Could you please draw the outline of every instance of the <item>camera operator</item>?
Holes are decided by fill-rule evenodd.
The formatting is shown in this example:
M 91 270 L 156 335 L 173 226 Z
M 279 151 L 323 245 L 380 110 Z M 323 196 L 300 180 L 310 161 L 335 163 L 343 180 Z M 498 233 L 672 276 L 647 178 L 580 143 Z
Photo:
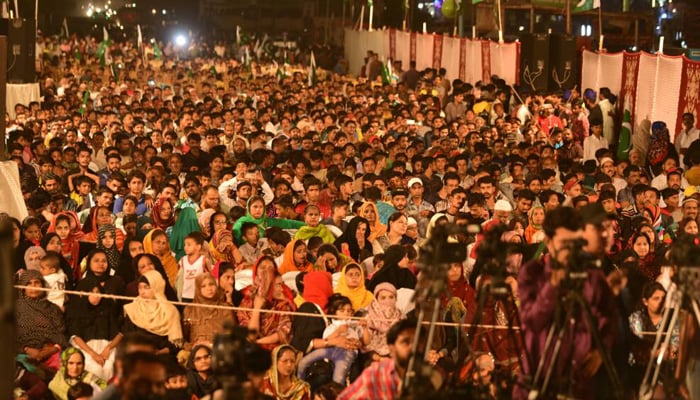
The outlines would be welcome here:
M 518 281 L 518 288 L 521 305 L 521 322 L 526 347 L 531 358 L 524 363 L 524 373 L 514 391 L 514 399 L 526 399 L 528 392 L 525 377 L 534 375 L 545 347 L 547 336 L 557 316 L 563 316 L 567 311 L 558 307 L 572 285 L 574 278 L 570 271 L 587 273 L 580 284 L 580 293 L 588 304 L 598 326 L 588 327 L 580 309 L 574 317 L 575 324 L 568 326 L 563 338 L 549 387 L 551 392 L 539 394 L 546 398 L 554 393 L 567 393 L 578 399 L 591 399 L 602 394 L 600 385 L 595 385 L 599 375 L 605 376 L 602 351 L 594 348 L 592 330 L 597 330 L 604 347 L 603 351 L 609 352 L 617 336 L 618 312 L 613 294 L 607 284 L 603 272 L 591 262 L 584 262 L 585 256 L 571 260 L 572 245 L 582 239 L 584 223 L 581 214 L 569 207 L 561 207 L 547 213 L 543 226 L 548 253 L 542 259 L 530 262 L 521 268 Z M 544 371 L 548 370 L 550 364 L 546 362 Z

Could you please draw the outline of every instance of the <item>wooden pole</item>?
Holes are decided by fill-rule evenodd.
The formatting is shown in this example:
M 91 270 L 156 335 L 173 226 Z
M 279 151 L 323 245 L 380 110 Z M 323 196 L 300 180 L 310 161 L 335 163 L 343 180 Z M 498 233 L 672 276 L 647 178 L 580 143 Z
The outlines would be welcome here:
M 572 34 L 572 30 L 571 11 L 571 0 L 566 0 L 565 6 L 566 8 L 566 32 L 569 36 L 570 35 Z
M 636 48 L 639 49 L 639 18 L 635 18 L 634 27 L 634 43 Z
M 0 36 L 0 88 L 3 88 L 4 95 L 0 98 L 0 113 L 3 117 L 0 120 L 0 133 L 2 137 L 0 141 L 0 161 L 4 161 L 7 157 L 6 150 L 6 122 L 4 117 L 6 114 L 7 79 L 7 36 Z

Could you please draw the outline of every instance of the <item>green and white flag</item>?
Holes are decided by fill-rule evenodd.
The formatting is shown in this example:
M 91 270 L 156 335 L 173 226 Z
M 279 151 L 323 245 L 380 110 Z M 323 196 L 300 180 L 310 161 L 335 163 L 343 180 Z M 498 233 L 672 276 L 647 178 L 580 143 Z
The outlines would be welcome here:
M 601 7 L 601 3 L 600 0 L 579 0 L 572 4 L 572 12 L 581 12 L 593 10 Z
M 626 101 L 623 119 L 620 133 L 618 141 L 617 156 L 619 160 L 628 160 L 631 147 L 631 136 L 632 132 L 630 107 L 629 106 L 629 101 Z
M 316 82 L 317 81 L 316 70 L 316 64 L 315 57 L 313 51 L 311 53 L 308 74 L 308 85 L 309 87 L 313 86 Z
M 156 40 L 154 40 L 154 56 L 156 60 L 160 60 L 162 56 L 162 52 L 158 45 L 158 41 Z

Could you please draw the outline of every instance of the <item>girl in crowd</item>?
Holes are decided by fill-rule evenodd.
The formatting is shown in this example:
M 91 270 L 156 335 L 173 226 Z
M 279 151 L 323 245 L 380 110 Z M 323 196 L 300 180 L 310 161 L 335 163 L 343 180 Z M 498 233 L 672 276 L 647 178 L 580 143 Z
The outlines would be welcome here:
M 290 241 L 285 248 L 283 256 L 283 260 L 279 268 L 279 273 L 283 275 L 288 272 L 305 271 L 309 271 L 313 269 L 313 265 L 307 260 L 307 246 L 303 239 L 295 239 Z
M 389 349 L 386 340 L 386 334 L 391 326 L 400 319 L 402 318 L 402 313 L 397 307 L 397 289 L 390 283 L 381 283 L 374 289 L 374 299 L 370 304 L 368 310 L 368 327 L 370 335 L 370 343 L 366 345 L 365 350 L 373 353 L 373 358 L 377 360 L 382 357 L 387 357 L 389 354 Z
M 123 281 L 128 284 L 136 279 L 137 277 L 134 270 L 133 263 L 134 258 L 140 254 L 144 254 L 143 242 L 134 237 L 128 237 L 125 241 L 121 254 L 119 266 L 116 271 L 116 275 L 122 278 Z
M 47 233 L 56 232 L 61 241 L 61 255 L 67 260 L 71 267 L 72 271 L 70 275 L 75 281 L 79 280 L 81 276 L 79 254 L 79 240 L 83 238 L 83 234 L 80 230 L 80 225 L 77 217 L 74 212 L 66 212 L 56 214 L 49 227 Z
M 179 312 L 172 304 L 168 303 L 165 294 L 165 281 L 157 271 L 147 271 L 139 280 L 139 296 L 131 303 L 124 306 L 125 320 L 122 329 L 123 333 L 138 331 L 152 337 L 160 354 L 170 354 L 174 357 L 183 342 L 183 337 Z
M 335 242 L 335 246 L 344 254 L 356 262 L 360 263 L 373 255 L 372 247 L 372 243 L 369 239 L 370 235 L 369 223 L 364 217 L 356 216 L 349 223 L 347 229 Z
M 48 252 L 54 252 L 58 254 L 60 259 L 60 265 L 61 269 L 66 276 L 66 288 L 69 289 L 73 288 L 75 285 L 75 280 L 73 277 L 73 272 L 71 267 L 67 260 L 61 255 L 62 246 L 60 237 L 55 233 L 47 233 L 42 239 L 41 243 L 41 247 Z
M 116 241 L 117 231 L 116 227 L 111 224 L 106 224 L 98 227 L 98 232 L 97 249 L 103 250 L 107 256 L 110 274 L 116 273 L 120 263 L 120 255 Z
M 654 253 L 653 253 L 651 240 L 647 234 L 639 232 L 633 236 L 631 242 L 631 248 L 638 258 L 638 267 L 639 269 L 649 281 L 654 281 L 660 273 L 660 268 L 656 262 Z
M 379 218 L 379 213 L 376 204 L 370 202 L 366 202 L 359 207 L 357 214 L 367 220 L 370 233 L 369 234 L 368 240 L 371 244 L 374 240 L 383 235 L 387 232 L 386 226 L 382 224 Z
M 345 266 L 342 271 L 338 282 L 334 291 L 349 298 L 352 304 L 354 310 L 360 310 L 365 308 L 370 305 L 374 297 L 372 293 L 366 289 L 364 273 L 363 269 L 357 263 L 350 263 Z
M 49 388 L 54 396 L 58 400 L 69 400 L 68 393 L 70 388 L 80 382 L 89 384 L 94 389 L 93 394 L 97 394 L 108 385 L 105 381 L 95 376 L 85 369 L 85 356 L 80 350 L 73 347 L 68 347 L 61 355 L 61 367 L 49 384 Z
M 529 223 L 524 233 L 525 239 L 528 244 L 541 243 L 544 239 L 544 232 L 542 226 L 544 219 L 545 215 L 545 211 L 543 207 L 538 205 L 534 205 L 528 212 L 528 219 Z
M 281 345 L 273 349 L 272 354 L 272 365 L 270 369 L 264 377 L 261 389 L 262 394 L 280 400 L 311 400 L 311 390 L 309 384 L 297 377 L 297 351 L 291 345 Z
M 241 269 L 249 267 L 240 251 L 234 242 L 232 232 L 228 230 L 224 228 L 214 231 L 211 239 L 208 245 L 209 247 L 209 253 L 211 254 L 214 263 L 221 262 L 229 262 L 236 266 L 237 269 Z
M 236 221 L 233 227 L 234 236 L 238 244 L 242 244 L 242 236 L 241 227 L 244 222 L 252 222 L 256 224 L 260 232 L 260 236 L 263 237 L 266 229 L 269 227 L 278 227 L 282 229 L 298 229 L 304 226 L 304 222 L 291 220 L 272 218 L 266 216 L 265 211 L 265 203 L 263 198 L 259 196 L 253 196 L 248 200 L 247 207 L 247 214 Z
M 121 278 L 115 275 L 110 275 L 110 272 L 114 272 L 109 270 L 108 257 L 104 250 L 94 249 L 88 255 L 86 259 L 86 270 L 84 278 L 91 277 L 95 278 L 106 293 L 116 295 L 123 295 L 125 291 L 125 285 Z
M 108 293 L 97 278 L 91 276 L 83 279 L 77 285 L 76 291 L 91 293 L 91 295 L 83 296 L 71 295 L 66 307 L 66 322 L 71 345 L 81 350 L 86 356 L 83 361 L 86 370 L 106 381 L 112 378 L 114 360 L 116 349 L 122 337 L 120 332 L 121 320 L 121 308 L 117 301 L 101 297 L 98 295 Z
M 26 250 L 24 254 L 25 266 L 27 270 L 40 270 L 40 262 L 42 258 L 46 255 L 46 251 L 42 248 L 38 246 L 32 246 Z
M 294 237 L 296 239 L 308 240 L 312 237 L 320 237 L 324 243 L 332 243 L 336 240 L 333 235 L 321 222 L 320 208 L 315 205 L 307 205 L 304 211 L 304 219 L 305 225 L 298 229 Z
M 166 273 L 169 284 L 173 287 L 175 286 L 179 268 L 176 258 L 173 255 L 171 251 L 167 236 L 163 230 L 159 229 L 154 229 L 145 236 L 143 243 L 144 251 L 145 253 L 155 255 L 161 262 Z
M 253 283 L 245 294 L 240 307 L 246 309 L 253 309 L 253 311 L 239 310 L 237 314 L 240 325 L 247 327 L 258 332 L 254 338 L 255 342 L 264 348 L 270 350 L 280 344 L 288 343 L 291 330 L 292 321 L 290 314 L 274 313 L 266 313 L 259 311 L 264 309 L 290 312 L 295 310 L 292 292 L 283 282 L 273 259 L 268 256 L 262 256 L 253 268 Z
M 214 336 L 223 332 L 225 324 L 235 325 L 235 320 L 234 311 L 217 308 L 206 308 L 194 306 L 186 306 L 183 315 L 184 322 L 189 325 L 189 336 L 186 340 L 185 348 L 196 346 L 198 344 L 207 344 L 210 348 L 213 344 Z M 211 274 L 207 273 L 201 273 L 195 279 L 195 292 L 193 303 L 202 305 L 223 306 L 227 305 L 224 300 L 224 293 L 222 289 L 218 287 L 217 282 Z
M 212 271 L 212 274 L 217 281 L 219 288 L 223 291 L 223 296 L 222 300 L 228 305 L 239 306 L 243 298 L 243 294 L 239 291 L 235 289 L 235 269 L 232 263 L 218 263 Z
M 83 233 L 85 234 L 81 240 L 83 242 L 96 244 L 99 239 L 100 228 L 109 225 L 114 226 L 111 211 L 106 207 L 97 206 L 91 210 L 91 214 L 92 218 L 89 218 L 83 226 Z M 116 247 L 120 252 L 123 247 L 125 238 L 123 231 L 115 229 L 115 233 L 114 238 Z

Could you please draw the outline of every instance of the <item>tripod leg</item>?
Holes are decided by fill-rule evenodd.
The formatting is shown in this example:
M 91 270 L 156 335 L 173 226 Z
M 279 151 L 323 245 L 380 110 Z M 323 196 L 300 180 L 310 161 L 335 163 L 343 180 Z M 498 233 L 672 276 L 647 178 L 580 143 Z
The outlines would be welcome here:
M 561 349 L 562 342 L 567 329 L 567 322 L 573 318 L 573 313 L 574 307 L 567 307 L 568 309 L 563 320 L 560 322 L 559 331 L 557 335 L 557 339 L 553 349 L 550 363 L 549 368 L 545 376 L 542 386 L 541 392 L 544 396 L 546 394 L 552 374 L 559 360 L 558 360 Z
M 409 360 L 407 371 L 404 378 L 403 383 L 402 391 L 407 394 L 409 386 L 410 387 L 413 374 L 418 347 L 420 339 L 420 333 L 423 319 L 425 314 L 422 306 L 418 315 L 418 319 L 415 334 L 414 341 L 412 345 L 412 355 Z
M 440 309 L 440 300 L 441 299 L 437 298 L 434 300 L 434 304 L 431 319 L 431 324 L 429 329 L 427 341 L 425 350 L 424 359 L 427 363 L 429 360 L 429 352 L 432 346 L 432 342 L 434 337 L 439 309 Z
M 580 293 L 574 296 L 575 301 L 579 304 L 583 312 L 589 327 L 590 333 L 595 347 L 600 353 L 605 367 L 611 382 L 615 398 L 623 398 L 623 391 L 621 382 L 615 368 L 611 357 L 608 351 L 604 347 L 598 332 L 598 329 L 587 302 Z
M 681 308 L 681 304 L 678 300 L 676 308 L 666 308 L 662 317 L 661 328 L 657 333 L 654 344 L 650 352 L 650 359 L 647 365 L 641 385 L 639 394 L 642 399 L 647 398 L 651 398 L 656 387 L 661 366 L 660 361 L 662 360 L 655 356 L 655 353 L 660 351 L 662 347 L 662 341 L 665 343 L 670 337 L 672 327 L 673 327 L 678 319 Z M 668 325 L 669 331 L 663 331 Z M 671 324 L 667 325 L 670 318 Z

